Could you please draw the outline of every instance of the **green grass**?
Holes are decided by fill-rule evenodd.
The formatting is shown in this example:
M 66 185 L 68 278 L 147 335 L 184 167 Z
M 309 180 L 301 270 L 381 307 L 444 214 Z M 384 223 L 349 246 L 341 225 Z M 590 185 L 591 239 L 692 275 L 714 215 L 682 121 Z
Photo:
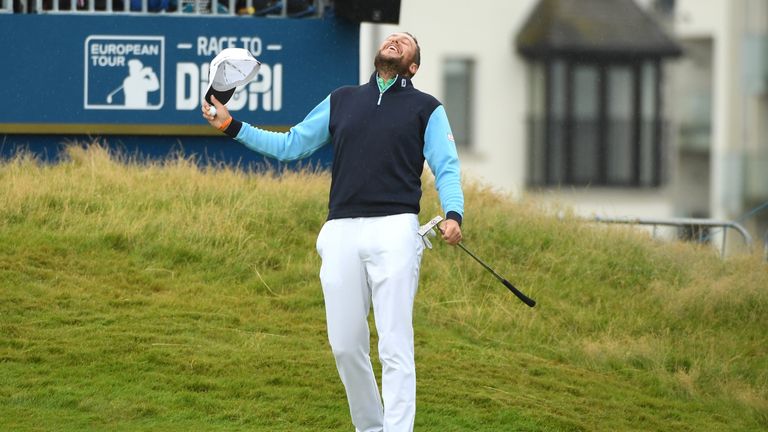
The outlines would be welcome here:
M 325 218 L 329 177 L 323 173 L 250 174 L 228 169 L 198 169 L 192 160 L 179 159 L 166 163 L 121 163 L 100 147 L 70 147 L 68 161 L 51 166 L 23 157 L 0 164 L 0 430 L 27 431 L 351 431 L 346 402 L 327 342 L 315 238 Z M 530 202 L 514 202 L 475 185 L 466 186 L 467 214 L 464 231 L 466 245 L 539 302 L 535 309 L 527 308 L 459 249 L 440 243 L 425 253 L 415 311 L 418 388 L 417 431 L 755 431 L 768 429 L 768 268 L 756 253 L 720 261 L 712 250 L 685 244 L 662 244 L 626 228 L 598 226 L 567 217 L 559 220 Z M 437 197 L 426 183 L 421 220 L 438 214 Z

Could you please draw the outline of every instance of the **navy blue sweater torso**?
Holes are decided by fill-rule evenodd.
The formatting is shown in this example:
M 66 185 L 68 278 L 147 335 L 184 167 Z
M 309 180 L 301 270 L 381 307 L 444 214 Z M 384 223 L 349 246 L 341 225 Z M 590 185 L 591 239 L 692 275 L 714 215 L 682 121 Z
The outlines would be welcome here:
M 424 136 L 430 116 L 440 104 L 435 98 L 414 88 L 410 80 L 399 78 L 381 95 L 374 74 L 370 82 L 361 86 L 341 87 L 330 95 L 330 113 L 329 130 L 334 150 L 328 219 L 383 216 L 404 213 L 418 213 L 421 194 L 421 178 L 424 162 Z

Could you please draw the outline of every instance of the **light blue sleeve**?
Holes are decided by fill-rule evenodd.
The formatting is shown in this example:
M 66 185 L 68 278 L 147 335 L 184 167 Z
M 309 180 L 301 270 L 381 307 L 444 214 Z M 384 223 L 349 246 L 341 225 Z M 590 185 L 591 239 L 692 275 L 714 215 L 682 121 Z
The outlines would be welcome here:
M 307 157 L 323 146 L 330 142 L 329 122 L 330 118 L 330 96 L 328 96 L 309 113 L 303 121 L 293 127 L 287 132 L 275 132 L 263 130 L 246 123 L 244 123 L 235 139 L 250 149 L 266 156 L 283 161 L 295 160 Z
M 464 211 L 464 198 L 461 186 L 460 167 L 458 156 L 448 120 L 444 107 L 440 105 L 434 110 L 429 119 L 425 134 L 424 156 L 435 177 L 436 186 L 444 213 L 454 211 L 463 217 Z

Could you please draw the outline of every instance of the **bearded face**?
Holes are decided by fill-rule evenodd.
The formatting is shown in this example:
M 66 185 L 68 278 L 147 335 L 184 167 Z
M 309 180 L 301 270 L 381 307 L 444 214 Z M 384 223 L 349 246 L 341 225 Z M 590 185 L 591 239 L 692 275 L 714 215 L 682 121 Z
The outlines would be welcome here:
M 413 76 L 418 69 L 418 65 L 414 62 L 417 48 L 415 40 L 407 34 L 403 33 L 397 33 L 388 37 L 382 44 L 374 60 L 374 66 L 379 73 L 390 75 L 401 75 L 409 78 Z

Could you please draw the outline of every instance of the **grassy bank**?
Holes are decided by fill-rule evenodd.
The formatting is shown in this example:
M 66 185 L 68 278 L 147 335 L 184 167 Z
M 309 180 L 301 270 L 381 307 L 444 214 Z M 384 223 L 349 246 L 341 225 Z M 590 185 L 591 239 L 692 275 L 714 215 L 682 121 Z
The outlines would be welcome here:
M 0 166 L 0 430 L 350 431 L 347 406 L 326 340 L 323 301 L 317 275 L 320 263 L 313 244 L 325 217 L 329 179 L 325 174 L 297 173 L 256 175 L 223 169 L 201 170 L 184 158 L 163 164 L 119 164 L 102 149 L 72 147 L 69 161 L 49 167 L 23 157 Z M 537 307 L 529 310 L 461 251 L 441 243 L 425 253 L 415 311 L 418 377 L 417 431 L 751 431 L 768 429 L 768 269 L 757 254 L 720 261 L 712 251 L 685 244 L 661 244 L 621 227 L 607 227 L 551 217 L 531 203 L 516 203 L 471 184 L 466 190 L 465 243 L 538 302 Z M 428 185 L 422 203 L 422 222 L 438 213 L 437 197 Z

